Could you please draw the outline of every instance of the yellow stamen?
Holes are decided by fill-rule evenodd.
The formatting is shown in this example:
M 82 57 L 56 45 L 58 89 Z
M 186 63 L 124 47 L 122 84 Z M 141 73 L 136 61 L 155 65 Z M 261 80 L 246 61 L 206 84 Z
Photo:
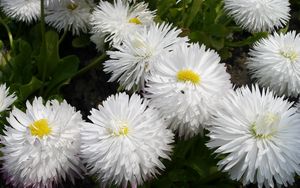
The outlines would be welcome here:
M 78 6 L 78 5 L 74 3 L 69 3 L 71 4 L 68 4 L 67 8 L 72 11 L 76 9 Z
M 139 18 L 135 17 L 133 19 L 132 17 L 129 21 L 129 23 L 137 24 L 138 25 L 142 24 L 142 23 Z
M 290 51 L 281 51 L 280 54 L 281 55 L 286 58 L 290 60 L 291 62 L 295 62 L 298 58 L 298 53 L 292 50 Z
M 37 121 L 36 121 L 29 126 L 30 131 L 31 135 L 35 136 L 39 136 L 37 137 L 42 138 L 44 136 L 49 135 L 52 131 L 50 127 L 49 126 L 47 119 L 41 119 Z
M 201 78 L 198 74 L 191 70 L 180 70 L 177 74 L 177 80 L 183 82 L 190 82 L 194 84 L 199 84 L 201 82 Z
M 129 132 L 128 125 L 126 122 L 119 122 L 119 124 L 120 128 L 116 131 L 111 130 L 112 135 L 115 136 L 126 136 L 128 133 Z

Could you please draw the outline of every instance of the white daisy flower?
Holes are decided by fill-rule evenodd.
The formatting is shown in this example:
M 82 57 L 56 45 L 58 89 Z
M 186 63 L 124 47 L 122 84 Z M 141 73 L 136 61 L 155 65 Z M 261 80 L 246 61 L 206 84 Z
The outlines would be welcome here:
M 204 127 L 207 125 L 212 115 L 212 109 L 217 108 L 219 98 L 231 89 L 230 76 L 226 71 L 224 64 L 220 64 L 220 57 L 215 51 L 207 49 L 204 45 L 200 46 L 197 44 L 191 44 L 190 46 L 182 45 L 162 58 L 160 64 L 155 68 L 156 74 L 150 78 L 145 90 L 146 90 L 146 97 L 150 99 L 152 105 L 160 110 L 164 118 L 170 121 L 170 128 L 177 131 L 180 137 L 188 138 L 202 132 Z
M 9 88 L 5 86 L 7 85 L 5 84 L 1 84 L 0 87 L 0 112 L 2 112 L 6 110 L 14 103 L 17 98 L 13 92 L 13 94 L 9 94 Z
M 7 181 L 9 183 L 16 187 L 30 187 L 37 188 L 52 187 L 69 177 L 74 183 L 74 176 L 80 176 L 80 173 L 83 168 L 80 161 L 78 154 L 80 150 L 80 128 L 83 121 L 79 112 L 78 112 L 65 101 L 60 103 L 56 100 L 48 101 L 44 106 L 41 98 L 34 98 L 32 105 L 27 101 L 26 105 L 27 109 L 25 113 L 14 107 L 7 120 L 10 126 L 5 126 L 4 134 L 1 138 L 1 142 L 4 146 L 0 150 L 4 154 L 1 158 L 3 167 L 2 168 Z
M 45 19 L 46 23 L 54 27 L 59 31 L 64 30 L 72 31 L 73 36 L 74 35 L 78 35 L 81 33 L 79 32 L 87 33 L 90 27 L 89 20 L 91 13 L 90 13 L 93 7 L 93 2 L 90 0 L 67 0 L 59 2 L 57 1 L 50 4 L 46 7 L 46 11 L 45 12 L 46 16 Z
M 0 2 L 0 6 L 5 14 L 10 17 L 18 21 L 26 22 L 27 23 L 31 23 L 39 19 L 40 17 L 40 0 L 1 0 Z
M 108 51 L 107 53 L 111 58 L 104 63 L 104 71 L 108 73 L 112 73 L 112 76 L 109 81 L 113 81 L 117 80 L 125 89 L 130 90 L 133 86 L 137 86 L 138 90 L 144 88 L 144 84 L 147 80 L 154 67 L 157 62 L 161 55 L 164 55 L 175 48 L 175 46 L 181 43 L 185 43 L 187 40 L 187 38 L 182 38 L 178 37 L 182 30 L 176 28 L 172 28 L 171 24 L 163 23 L 159 25 L 153 24 L 149 27 L 145 27 L 137 32 L 129 36 L 124 40 L 122 45 L 114 46 L 118 51 Z
M 106 42 L 109 41 L 113 44 L 119 45 L 126 37 L 144 26 L 147 26 L 153 23 L 154 12 L 147 9 L 148 4 L 143 2 L 130 6 L 128 2 L 125 2 L 121 0 L 115 0 L 113 5 L 106 1 L 101 1 L 97 7 L 93 12 L 90 20 L 92 27 L 92 33 L 102 32 L 107 35 Z
M 271 87 L 269 88 L 273 90 L 279 95 L 296 96 L 300 94 L 300 36 L 294 31 L 283 34 L 279 34 L 275 33 L 267 38 L 268 39 L 263 39 L 256 43 L 253 48 L 249 53 L 250 57 L 248 61 L 247 66 L 251 73 L 253 78 L 257 79 L 259 84 L 262 86 Z
M 91 174 L 96 174 L 98 178 L 104 185 L 113 183 L 119 186 L 127 187 L 128 182 L 133 188 L 141 184 L 145 181 L 156 176 L 159 172 L 158 170 L 164 169 L 164 166 L 160 160 L 161 158 L 170 159 L 169 155 L 172 149 L 170 145 L 173 141 L 174 134 L 166 128 L 164 122 L 161 120 L 157 111 L 147 106 L 147 101 L 143 100 L 137 94 L 133 94 L 130 98 L 126 93 L 121 93 L 110 97 L 105 101 L 96 109 L 92 109 L 89 118 L 93 123 L 86 123 L 82 130 L 82 143 L 81 148 L 83 160 Z
M 251 32 L 271 31 L 277 28 L 280 28 L 287 24 L 290 18 L 290 14 L 289 13 L 290 9 L 290 5 L 289 0 L 224 0 L 224 7 L 230 16 L 232 16 L 236 23 L 245 29 Z
M 210 135 L 209 133 L 210 140 L 207 146 L 211 148 L 216 148 L 215 153 L 226 156 L 218 164 L 219 168 L 229 173 L 231 178 L 235 180 L 241 180 L 244 185 L 251 183 L 257 183 L 259 187 L 274 187 L 274 180 L 278 187 L 282 185 L 286 186 L 294 182 L 294 175 L 300 173 L 300 114 L 295 113 L 297 109 L 290 106 L 294 105 L 283 98 L 275 97 L 273 93 L 264 89 L 261 93 L 257 85 L 252 87 L 252 92 L 247 86 L 236 90 L 222 100 L 223 105 L 222 108 L 217 109 L 211 127 L 209 127 Z

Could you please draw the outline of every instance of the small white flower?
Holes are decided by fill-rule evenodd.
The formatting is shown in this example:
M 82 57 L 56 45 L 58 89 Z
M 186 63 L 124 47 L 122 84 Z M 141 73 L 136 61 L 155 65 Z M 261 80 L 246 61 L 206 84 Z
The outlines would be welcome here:
M 3 112 L 4 111 L 14 103 L 17 98 L 15 95 L 16 94 L 11 94 L 10 96 L 9 92 L 9 88 L 5 86 L 7 85 L 5 84 L 1 84 L 0 87 L 0 112 Z
M 26 22 L 27 23 L 31 23 L 39 19 L 40 17 L 40 0 L 1 0 L 0 2 L 0 6 L 6 15 L 18 21 Z
M 16 187 L 50 188 L 56 185 L 60 182 L 68 177 L 74 182 L 74 176 L 80 176 L 80 173 L 83 168 L 78 155 L 80 151 L 80 128 L 83 121 L 79 112 L 76 112 L 74 108 L 69 105 L 64 100 L 61 104 L 57 100 L 53 100 L 43 105 L 42 98 L 34 98 L 32 105 L 27 101 L 26 105 L 27 109 L 25 113 L 14 107 L 7 120 L 10 126 L 5 126 L 4 134 L 1 138 L 1 144 L 5 145 L 0 149 L 3 155 L 1 158 L 2 162 L 2 169 L 6 178 L 7 182 Z
M 45 12 L 46 16 L 45 19 L 46 23 L 54 27 L 59 31 L 64 30 L 72 31 L 73 36 L 74 35 L 78 35 L 81 33 L 79 32 L 87 33 L 90 27 L 89 20 L 91 13 L 90 13 L 94 5 L 91 0 L 67 0 L 63 1 L 56 1 L 48 5 Z
M 155 67 L 156 74 L 152 77 L 150 77 L 149 81 L 145 88 L 146 92 L 146 97 L 150 98 L 151 105 L 159 109 L 163 116 L 165 118 L 170 121 L 170 128 L 178 132 L 180 137 L 188 138 L 202 132 L 204 127 L 207 125 L 212 115 L 212 109 L 217 108 L 218 101 L 221 96 L 225 94 L 231 89 L 230 76 L 226 71 L 224 64 L 220 64 L 220 57 L 215 51 L 207 49 L 204 45 L 192 44 L 189 46 L 182 44 L 179 47 L 162 58 L 160 64 Z
M 115 0 L 113 5 L 106 1 L 100 1 L 99 5 L 95 9 L 92 14 L 90 21 L 92 26 L 92 33 L 102 32 L 107 35 L 106 42 L 109 41 L 113 44 L 117 45 L 121 43 L 124 39 L 126 37 L 144 26 L 147 26 L 153 23 L 154 12 L 150 11 L 147 7 L 149 5 L 143 2 L 130 6 L 128 2 L 125 2 L 121 0 Z
M 259 84 L 262 86 L 271 87 L 269 88 L 273 90 L 279 95 L 287 94 L 285 95 L 297 97 L 300 93 L 300 36 L 294 31 L 283 34 L 279 34 L 275 33 L 267 38 L 261 40 L 254 45 L 253 49 L 249 53 L 250 57 L 248 61 L 247 66 L 251 73 L 253 78 L 257 79 Z
M 157 169 L 164 169 L 164 166 L 160 160 L 161 158 L 170 159 L 169 155 L 172 149 L 170 145 L 173 141 L 174 136 L 170 130 L 166 129 L 164 122 L 160 118 L 158 112 L 148 106 L 147 101 L 141 99 L 138 95 L 134 94 L 130 97 L 125 93 L 121 93 L 110 97 L 103 102 L 103 106 L 99 105 L 98 109 L 92 109 L 89 119 L 94 123 L 86 123 L 82 130 L 82 144 L 81 148 L 83 160 L 91 174 L 97 174 L 98 179 L 104 184 L 102 185 L 113 183 L 117 185 L 126 187 L 129 182 L 133 188 L 134 187 L 141 184 L 149 179 L 154 177 L 159 173 Z
M 171 24 L 163 23 L 159 25 L 153 24 L 149 27 L 145 27 L 137 32 L 128 37 L 124 40 L 122 45 L 118 46 L 114 46 L 118 51 L 107 51 L 108 55 L 110 55 L 110 59 L 104 63 L 104 71 L 108 73 L 112 73 L 112 76 L 109 81 L 113 81 L 118 80 L 125 89 L 130 90 L 133 86 L 137 86 L 138 90 L 144 88 L 144 83 L 147 82 L 149 76 L 152 71 L 154 66 L 158 66 L 160 56 L 164 55 L 175 48 L 175 46 L 181 43 L 185 43 L 188 39 L 178 37 L 182 30 L 176 28 L 172 28 Z
M 230 16 L 232 16 L 236 23 L 241 26 L 245 29 L 251 32 L 271 31 L 277 28 L 283 27 L 289 21 L 290 15 L 289 13 L 290 9 L 290 5 L 289 0 L 224 0 L 225 5 L 224 6 L 225 10 L 227 11 Z
M 226 156 L 218 164 L 219 168 L 229 173 L 231 178 L 235 180 L 241 180 L 244 185 L 251 183 L 257 183 L 259 187 L 274 187 L 274 182 L 280 186 L 294 183 L 294 175 L 300 173 L 300 114 L 295 113 L 297 109 L 292 107 L 292 103 L 289 102 L 282 97 L 281 98 L 275 97 L 273 93 L 264 89 L 261 93 L 257 85 L 252 88 L 252 92 L 248 87 L 244 87 L 232 92 L 222 100 L 222 108 L 217 109 L 212 122 L 212 126 L 208 128 L 210 132 L 209 136 L 210 140 L 207 146 L 211 148 L 216 148 L 215 153 Z

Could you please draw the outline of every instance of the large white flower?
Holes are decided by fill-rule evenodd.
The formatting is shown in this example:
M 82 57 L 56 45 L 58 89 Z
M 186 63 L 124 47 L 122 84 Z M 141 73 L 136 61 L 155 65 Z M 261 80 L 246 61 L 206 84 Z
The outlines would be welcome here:
M 9 88 L 5 86 L 7 85 L 5 84 L 1 84 L 0 87 L 0 112 L 5 111 L 8 107 L 12 105 L 17 98 L 15 95 L 16 94 L 9 94 Z
M 217 148 L 214 153 L 226 155 L 218 164 L 219 168 L 225 171 L 229 172 L 231 178 L 235 180 L 241 180 L 243 184 L 256 183 L 261 187 L 264 185 L 267 187 L 274 187 L 274 180 L 276 184 L 287 186 L 287 183 L 292 184 L 295 173 L 300 174 L 300 114 L 295 113 L 297 109 L 292 107 L 292 103 L 289 102 L 282 97 L 281 98 L 275 97 L 273 93 L 264 89 L 260 92 L 258 86 L 253 86 L 251 91 L 247 86 L 230 93 L 222 102 L 223 104 L 222 108 L 217 109 L 212 122 L 212 126 L 209 127 L 210 135 L 209 133 L 210 140 L 207 146 L 211 148 Z
M 160 64 L 155 67 L 156 74 L 150 78 L 145 90 L 146 90 L 146 97 L 150 98 L 151 104 L 160 110 L 163 116 L 170 121 L 170 127 L 174 130 L 178 131 L 179 135 L 188 138 L 202 132 L 203 129 L 210 119 L 212 114 L 211 113 L 213 108 L 217 108 L 218 101 L 221 96 L 228 92 L 231 87 L 230 76 L 226 71 L 224 64 L 220 64 L 220 57 L 215 51 L 207 49 L 204 45 L 192 44 L 189 46 L 183 44 L 162 58 Z
M 40 18 L 40 0 L 1 0 L 0 2 L 0 6 L 6 15 L 16 20 L 28 23 L 34 22 Z
M 225 5 L 224 6 L 225 10 L 227 11 L 230 16 L 232 16 L 236 23 L 241 26 L 245 29 L 251 32 L 271 31 L 277 28 L 283 27 L 289 20 L 290 16 L 289 12 L 290 10 L 289 6 L 290 6 L 289 0 L 224 0 Z
M 97 7 L 93 12 L 90 20 L 92 25 L 92 32 L 96 33 L 101 31 L 107 35 L 106 40 L 111 42 L 111 44 L 120 44 L 124 39 L 126 37 L 134 32 L 140 28 L 144 26 L 150 25 L 153 21 L 154 13 L 147 8 L 148 4 L 143 2 L 130 6 L 128 2 L 125 2 L 121 0 L 115 0 L 113 5 L 106 1 L 101 1 Z
M 4 134 L 1 138 L 1 144 L 5 145 L 0 149 L 3 155 L 1 158 L 3 167 L 1 168 L 6 176 L 7 182 L 17 187 L 32 187 L 37 188 L 52 187 L 58 184 L 62 179 L 65 180 L 68 176 L 74 183 L 74 176 L 80 176 L 80 172 L 83 168 L 80 162 L 78 154 L 80 150 L 80 128 L 83 121 L 79 112 L 76 112 L 74 108 L 69 105 L 64 100 L 61 104 L 56 100 L 48 101 L 44 106 L 41 98 L 34 98 L 32 105 L 27 101 L 26 105 L 27 109 L 25 113 L 16 108 L 13 109 L 8 119 L 9 126 L 5 126 Z
M 279 34 L 275 33 L 267 38 L 268 39 L 263 39 L 256 43 L 253 48 L 249 53 L 250 57 L 248 61 L 247 66 L 251 73 L 253 78 L 257 79 L 259 84 L 263 86 L 269 87 L 273 90 L 279 95 L 285 94 L 289 96 L 296 96 L 300 94 L 300 36 L 294 31 L 283 34 Z
M 110 97 L 105 101 L 96 109 L 92 109 L 89 119 L 94 123 L 86 123 L 82 130 L 82 144 L 81 148 L 83 160 L 89 170 L 90 174 L 96 174 L 98 178 L 104 185 L 112 183 L 126 187 L 129 182 L 133 188 L 159 173 L 157 169 L 163 169 L 164 166 L 160 160 L 161 158 L 170 159 L 169 154 L 173 148 L 170 145 L 173 141 L 174 136 L 171 131 L 167 129 L 164 123 L 160 118 L 158 112 L 148 106 L 147 101 L 141 99 L 138 95 L 134 94 L 130 97 L 126 93 L 121 93 Z
M 94 5 L 92 1 L 90 0 L 67 0 L 63 1 L 53 1 L 55 2 L 49 4 L 46 8 L 46 18 L 45 16 L 46 23 L 54 27 L 59 31 L 63 30 L 67 30 L 72 31 L 73 36 L 74 35 L 78 35 L 80 32 L 87 33 L 90 27 L 89 20 L 91 13 L 90 13 Z
M 153 67 L 158 66 L 160 56 L 164 55 L 175 48 L 179 43 L 185 43 L 188 39 L 178 37 L 182 30 L 176 28 L 172 28 L 171 24 L 163 23 L 159 25 L 153 24 L 149 27 L 145 27 L 137 32 L 126 38 L 121 46 L 114 46 L 118 51 L 110 51 L 106 52 L 110 55 L 110 59 L 104 63 L 104 71 L 108 73 L 112 73 L 112 76 L 109 81 L 113 81 L 118 80 L 122 86 L 128 90 L 130 90 L 133 86 L 137 86 L 138 89 L 144 89 L 144 84 L 153 70 Z

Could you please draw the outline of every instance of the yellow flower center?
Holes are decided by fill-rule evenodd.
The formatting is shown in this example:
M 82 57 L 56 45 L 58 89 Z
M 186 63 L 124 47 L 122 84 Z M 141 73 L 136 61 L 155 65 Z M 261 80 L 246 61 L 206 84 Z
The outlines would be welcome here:
M 114 123 L 117 123 L 118 128 L 116 130 L 112 130 L 112 128 L 110 131 L 113 136 L 124 136 L 128 135 L 129 130 L 128 125 L 128 123 L 126 122 L 120 121 L 118 121 Z
M 129 23 L 137 24 L 138 25 L 142 24 L 142 23 L 139 18 L 135 17 L 133 19 L 132 17 L 129 21 Z
M 177 74 L 177 80 L 183 82 L 190 82 L 194 84 L 199 84 L 201 82 L 201 78 L 198 74 L 191 70 L 180 70 Z
M 43 138 L 41 137 L 49 135 L 52 131 L 50 127 L 49 126 L 47 119 L 41 119 L 37 121 L 36 121 L 29 126 L 30 131 L 31 135 L 36 136 L 38 136 L 39 138 Z
M 259 116 L 257 120 L 252 124 L 251 128 L 251 132 L 254 137 L 260 139 L 267 139 L 272 137 L 277 132 L 279 121 L 280 123 L 280 118 L 278 114 L 271 113 L 269 112 L 262 116 Z
M 296 51 L 292 50 L 287 50 L 289 51 L 281 51 L 280 54 L 281 55 L 286 58 L 290 60 L 291 62 L 295 62 L 298 58 L 298 53 Z
M 72 11 L 76 9 L 78 6 L 78 5 L 74 3 L 69 3 L 71 4 L 68 4 L 67 8 Z

